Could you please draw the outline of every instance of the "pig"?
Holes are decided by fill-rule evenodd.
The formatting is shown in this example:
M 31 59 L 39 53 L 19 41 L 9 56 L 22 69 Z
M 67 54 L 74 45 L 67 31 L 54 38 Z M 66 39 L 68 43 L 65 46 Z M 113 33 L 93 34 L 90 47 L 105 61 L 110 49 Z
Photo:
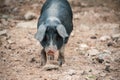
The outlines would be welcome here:
M 68 41 L 70 35 L 73 29 L 73 21 L 72 23 L 73 15 L 72 10 L 70 5 L 68 1 L 66 0 L 46 0 L 46 1 L 43 5 L 42 9 L 41 10 L 41 14 L 38 20 L 37 31 L 35 35 L 35 38 L 39 41 L 43 48 L 41 51 L 41 66 L 44 66 L 47 62 L 47 60 L 54 60 L 54 54 L 57 52 L 55 51 L 59 51 L 58 58 L 58 62 L 59 66 L 63 66 L 61 65 L 65 62 L 64 55 L 65 46 Z M 48 56 L 49 58 L 46 57 Z

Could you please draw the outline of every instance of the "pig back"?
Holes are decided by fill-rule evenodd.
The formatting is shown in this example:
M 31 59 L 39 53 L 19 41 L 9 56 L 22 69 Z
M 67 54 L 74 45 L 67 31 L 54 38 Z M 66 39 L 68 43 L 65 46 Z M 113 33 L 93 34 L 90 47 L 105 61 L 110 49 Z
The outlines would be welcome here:
M 70 5 L 67 0 L 46 0 L 45 4 L 43 6 L 41 11 L 41 15 L 39 19 L 38 26 L 40 25 L 50 17 L 55 17 L 59 19 L 64 26 L 69 36 L 70 34 L 73 29 L 73 21 L 72 23 L 73 16 L 72 11 Z

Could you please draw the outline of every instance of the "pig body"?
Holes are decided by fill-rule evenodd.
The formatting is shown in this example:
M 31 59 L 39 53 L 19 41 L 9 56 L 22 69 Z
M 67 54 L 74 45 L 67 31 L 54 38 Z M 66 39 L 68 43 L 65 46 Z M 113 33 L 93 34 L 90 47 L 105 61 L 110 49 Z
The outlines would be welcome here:
M 37 28 L 38 29 L 36 35 L 35 33 L 35 38 L 40 42 L 43 47 L 43 48 L 41 52 L 41 65 L 45 65 L 47 61 L 47 57 L 46 57 L 47 55 L 50 56 L 50 59 L 54 59 L 54 54 L 58 49 L 59 51 L 58 62 L 60 66 L 64 63 L 65 59 L 64 61 L 64 51 L 65 45 L 68 41 L 70 34 L 71 33 L 73 29 L 73 25 L 72 20 L 73 16 L 71 8 L 67 0 L 46 0 L 46 1 L 43 6 L 41 12 L 41 16 L 39 18 Z

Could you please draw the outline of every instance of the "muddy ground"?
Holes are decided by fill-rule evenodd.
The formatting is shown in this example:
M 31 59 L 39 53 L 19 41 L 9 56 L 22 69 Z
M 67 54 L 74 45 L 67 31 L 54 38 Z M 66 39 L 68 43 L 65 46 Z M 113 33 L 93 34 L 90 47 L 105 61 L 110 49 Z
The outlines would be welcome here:
M 120 80 L 120 8 L 120 0 L 86 0 L 69 0 L 70 3 L 73 11 L 74 16 L 73 21 L 74 25 L 74 29 L 70 37 L 68 44 L 66 45 L 65 54 L 65 63 L 63 66 L 56 69 L 47 70 L 43 69 L 44 68 L 40 66 L 40 52 L 42 48 L 38 41 L 34 39 L 34 35 L 37 31 L 36 27 L 41 8 L 44 2 L 44 0 L 11 0 L 7 0 L 4 2 L 0 2 L 5 4 L 0 5 L 0 80 Z M 25 17 L 26 12 L 32 12 L 32 18 Z M 55 61 L 57 61 L 57 56 L 58 54 L 56 52 L 55 57 Z

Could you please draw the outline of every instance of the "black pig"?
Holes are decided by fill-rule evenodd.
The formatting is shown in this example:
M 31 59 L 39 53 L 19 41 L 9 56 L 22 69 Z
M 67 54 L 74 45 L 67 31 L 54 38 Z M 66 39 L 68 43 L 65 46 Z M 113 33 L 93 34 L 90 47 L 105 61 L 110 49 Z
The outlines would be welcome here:
M 37 28 L 38 29 L 36 35 L 35 33 L 35 38 L 40 42 L 43 47 L 42 51 L 41 52 L 41 65 L 45 65 L 47 61 L 47 54 L 49 57 L 49 59 L 54 59 L 54 53 L 58 50 L 59 50 L 59 54 L 58 59 L 59 66 L 60 66 L 65 62 L 64 57 L 64 51 L 65 45 L 68 41 L 71 31 L 72 33 L 73 27 L 73 21 L 72 23 L 73 16 L 72 11 L 70 5 L 67 0 L 46 0 L 46 1 L 43 6 L 41 12 L 41 16 L 39 18 Z

